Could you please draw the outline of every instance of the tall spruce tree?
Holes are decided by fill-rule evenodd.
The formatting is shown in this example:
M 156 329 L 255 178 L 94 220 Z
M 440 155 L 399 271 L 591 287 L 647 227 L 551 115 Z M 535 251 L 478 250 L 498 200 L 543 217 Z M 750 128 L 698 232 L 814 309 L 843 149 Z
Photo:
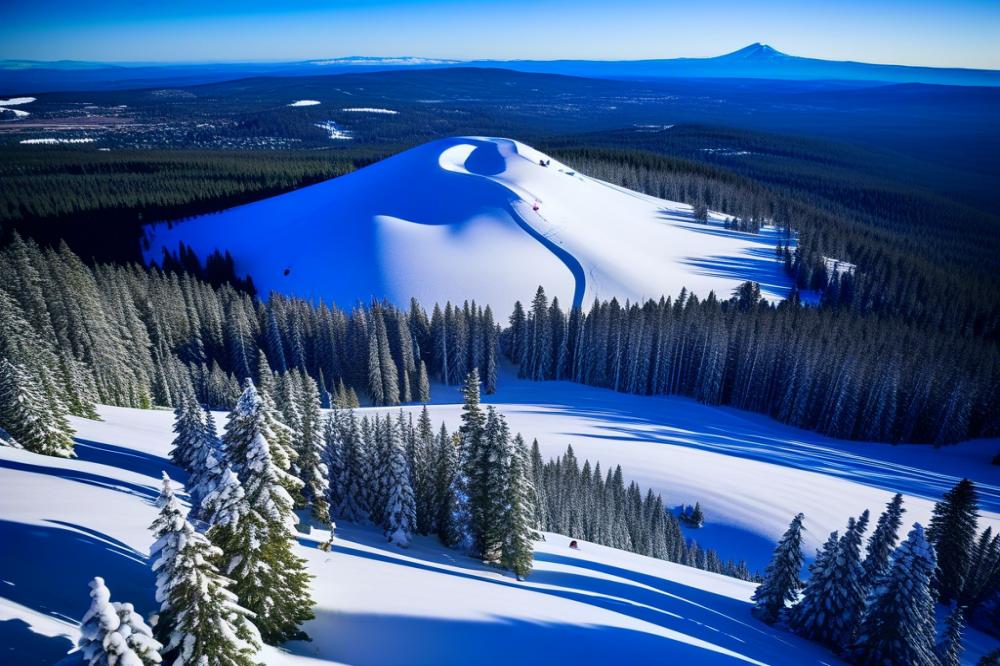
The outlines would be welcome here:
M 393 420 L 387 416 L 385 426 L 389 449 L 389 462 L 387 472 L 387 485 L 386 506 L 384 511 L 386 537 L 392 543 L 401 547 L 409 546 L 416 527 L 416 508 L 408 463 L 399 428 Z
M 865 594 L 861 581 L 863 573 L 860 554 L 863 533 L 867 526 L 869 515 L 867 510 L 856 520 L 851 517 L 844 535 L 838 540 L 830 558 L 826 559 L 821 569 L 811 571 L 812 575 L 805 588 L 803 599 L 793 616 L 793 627 L 804 636 L 835 649 L 842 650 L 851 644 L 861 615 L 864 608 Z
M 866 590 L 872 590 L 877 583 L 889 571 L 891 554 L 898 541 L 898 532 L 902 522 L 902 515 L 905 511 L 902 505 L 903 501 L 902 494 L 897 493 L 889 503 L 879 518 L 876 527 L 867 544 L 866 557 L 863 563 L 862 587 Z
M 956 605 L 949 614 L 946 620 L 944 634 L 936 646 L 935 651 L 941 666 L 961 666 L 961 656 L 965 649 L 962 640 L 962 633 L 964 626 L 964 614 L 966 609 L 962 606 Z
M 531 572 L 533 561 L 533 540 L 537 537 L 533 528 L 534 510 L 532 503 L 534 495 L 529 467 L 528 451 L 523 439 L 519 433 L 514 439 L 508 471 L 504 507 L 503 540 L 501 550 L 501 562 L 504 567 L 514 572 L 519 580 L 524 580 Z
M 938 666 L 939 662 L 934 650 L 935 638 L 934 600 L 931 582 L 936 566 L 934 550 L 925 537 L 923 527 L 919 523 L 914 525 L 907 538 L 894 552 L 891 569 L 881 580 L 868 601 L 866 613 L 859 629 L 852 653 L 855 663 L 865 666 Z
M 323 436 L 323 420 L 321 411 L 319 391 L 314 381 L 306 376 L 302 376 L 301 406 L 302 424 L 298 465 L 303 483 L 303 494 L 314 518 L 326 524 L 330 519 L 328 498 L 329 480 L 329 469 L 326 463 L 325 449 L 326 445 Z
M 205 434 L 204 413 L 192 392 L 181 396 L 174 411 L 175 418 L 173 428 L 175 435 L 170 453 L 170 460 L 179 467 L 190 472 L 196 469 L 196 462 L 202 454 L 201 449 L 206 444 L 204 440 Z
M 800 512 L 793 519 L 776 547 L 764 574 L 764 578 L 753 594 L 754 607 L 753 612 L 756 617 L 769 624 L 777 622 L 784 611 L 786 603 L 795 601 L 802 586 L 801 574 L 804 558 L 801 547 L 804 515 Z
M 233 582 L 218 573 L 215 563 L 222 557 L 222 552 L 185 520 L 165 478 L 160 518 L 154 525 L 158 538 L 153 550 L 155 554 L 153 569 L 156 576 L 156 598 L 161 604 L 155 630 L 163 643 L 162 654 L 168 664 L 198 664 L 226 666 L 250 666 L 256 663 L 255 656 L 260 648 L 260 636 L 250 617 L 250 612 L 239 605 L 235 594 L 229 590 Z M 230 471 L 225 479 L 229 482 L 239 484 Z M 216 507 L 222 503 L 210 502 L 209 506 Z
M 926 537 L 935 548 L 937 564 L 936 584 L 941 600 L 946 602 L 960 597 L 966 583 L 972 560 L 972 555 L 978 530 L 978 495 L 972 480 L 963 479 L 945 494 L 942 500 L 935 504 Z
M 44 375 L 38 382 L 22 367 L 5 358 L 0 358 L 0 426 L 19 446 L 36 453 L 61 457 L 72 457 L 74 453 L 73 431 L 68 421 L 65 408 L 57 395 L 45 389 Z
M 235 512 L 244 517 L 237 523 L 210 529 L 209 536 L 223 552 L 220 568 L 222 573 L 234 581 L 233 589 L 241 605 L 253 613 L 263 640 L 273 644 L 305 637 L 298 625 L 313 617 L 304 561 L 293 553 L 296 521 L 291 497 L 282 484 L 282 472 L 273 461 L 259 398 L 250 384 L 231 415 L 226 432 L 226 443 L 231 451 L 246 451 L 242 471 L 245 505 Z

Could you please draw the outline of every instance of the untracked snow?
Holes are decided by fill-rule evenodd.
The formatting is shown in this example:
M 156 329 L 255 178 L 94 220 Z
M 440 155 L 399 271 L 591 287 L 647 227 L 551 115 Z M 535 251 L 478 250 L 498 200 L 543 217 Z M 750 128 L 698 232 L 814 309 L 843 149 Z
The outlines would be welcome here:
M 321 529 L 300 538 L 299 554 L 308 559 L 317 617 L 304 627 L 314 640 L 265 650 L 264 663 L 303 666 L 322 663 L 434 665 L 532 663 L 839 664 L 829 652 L 754 620 L 748 611 L 752 584 L 583 542 L 579 550 L 570 549 L 566 537 L 550 534 L 537 547 L 534 573 L 523 583 L 421 536 L 406 551 L 388 545 L 377 529 L 343 524 L 329 554 L 316 548 L 328 536 Z M 976 481 L 981 498 L 980 528 L 1000 526 L 1000 471 L 986 463 L 998 442 L 981 441 L 940 448 L 841 442 L 779 425 L 763 416 L 701 405 L 685 399 L 633 396 L 568 383 L 519 381 L 503 372 L 499 394 L 487 398 L 505 413 L 513 430 L 538 438 L 545 456 L 558 455 L 571 442 L 579 457 L 623 466 L 625 478 L 662 492 L 669 503 L 701 501 L 707 526 L 687 533 L 727 557 L 747 557 L 753 568 L 762 567 L 776 539 L 796 511 L 806 512 L 807 555 L 831 531 L 867 506 L 877 513 L 894 489 L 906 494 L 904 524 L 926 519 L 932 502 L 964 475 Z M 56 459 L 0 446 L 0 663 L 52 664 L 73 644 L 77 622 L 88 606 L 87 583 L 96 574 L 104 577 L 115 601 L 130 601 L 147 617 L 155 606 L 148 552 L 161 472 L 183 483 L 186 475 L 168 462 L 173 414 L 169 411 L 100 407 L 101 422 L 71 418 L 77 433 L 77 459 Z M 458 424 L 457 388 L 434 386 L 433 419 Z M 969 630 L 963 663 L 972 664 L 996 642 Z
M 239 273 L 250 274 L 262 294 L 272 290 L 347 304 L 377 296 L 405 305 L 413 295 L 426 304 L 474 299 L 506 314 L 516 300 L 530 299 L 539 284 L 566 305 L 613 297 L 634 300 L 677 294 L 683 287 L 705 297 L 711 290 L 725 298 L 744 280 L 758 281 L 766 298 L 782 299 L 792 286 L 775 254 L 775 245 L 786 240 L 773 226 L 753 234 L 724 229 L 721 214 L 711 213 L 708 225 L 694 221 L 691 206 L 643 195 L 583 175 L 525 145 L 509 139 L 462 137 L 433 141 L 348 175 L 289 193 L 178 224 L 151 226 L 147 259 L 159 260 L 164 248 L 174 252 L 182 241 L 204 257 L 216 249 L 231 251 Z

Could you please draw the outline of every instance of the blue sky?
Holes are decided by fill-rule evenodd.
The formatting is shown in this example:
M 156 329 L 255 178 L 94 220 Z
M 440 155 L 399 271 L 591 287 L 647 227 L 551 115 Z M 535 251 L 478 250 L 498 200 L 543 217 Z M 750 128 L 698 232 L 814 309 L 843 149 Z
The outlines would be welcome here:
M 916 65 L 1000 68 L 1000 0 L 774 0 L 770 2 L 727 0 L 629 0 L 597 2 L 590 0 L 287 0 L 283 2 L 187 0 L 144 1 L 5 0 L 0 23 L 0 58 L 101 60 L 106 61 L 248 61 L 293 60 L 354 55 L 408 55 L 444 58 L 546 59 L 567 58 L 623 59 L 718 55 L 758 41 L 794 55 Z

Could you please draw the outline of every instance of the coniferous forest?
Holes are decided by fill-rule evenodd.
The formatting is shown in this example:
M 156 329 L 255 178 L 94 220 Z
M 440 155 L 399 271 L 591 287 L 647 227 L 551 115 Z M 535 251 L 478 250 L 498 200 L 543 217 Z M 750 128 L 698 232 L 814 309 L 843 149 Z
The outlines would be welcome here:
M 502 390 L 505 379 L 579 384 L 639 396 L 677 396 L 747 411 L 832 438 L 937 448 L 1000 435 L 1000 248 L 991 201 L 955 168 L 940 185 L 927 185 L 936 171 L 886 151 L 745 130 L 636 123 L 627 130 L 600 130 L 586 112 L 554 136 L 552 119 L 524 122 L 525 107 L 489 103 L 509 75 L 492 70 L 481 77 L 455 72 L 453 85 L 473 99 L 461 110 L 438 113 L 419 74 L 400 109 L 330 108 L 353 118 L 356 143 L 333 149 L 318 122 L 331 116 L 320 104 L 290 110 L 283 91 L 263 95 L 279 111 L 238 108 L 249 100 L 229 101 L 234 119 L 216 137 L 199 126 L 173 150 L 151 150 L 123 142 L 107 152 L 61 147 L 0 149 L 0 444 L 68 459 L 81 448 L 70 417 L 100 420 L 99 405 L 174 411 L 170 462 L 187 476 L 182 484 L 163 473 L 148 541 L 157 612 L 147 620 L 131 603 L 112 601 L 112 575 L 93 577 L 77 646 L 89 664 L 257 664 L 262 648 L 311 639 L 305 626 L 323 612 L 300 537 L 330 529 L 320 550 L 335 550 L 336 525 L 350 526 L 411 553 L 427 545 L 473 557 L 492 576 L 531 582 L 543 533 L 608 547 L 753 583 L 752 613 L 759 621 L 830 650 L 849 664 L 960 665 L 967 627 L 1000 637 L 1000 535 L 982 525 L 993 487 L 963 479 L 936 502 L 927 524 L 907 520 L 903 495 L 897 493 L 878 516 L 866 509 L 828 536 L 812 558 L 802 552 L 811 518 L 803 507 L 786 507 L 792 518 L 765 569 L 735 543 L 713 549 L 706 523 L 730 523 L 694 491 L 676 507 L 605 460 L 580 459 L 572 446 L 549 460 L 532 432 L 513 432 L 502 410 L 481 400 Z M 777 234 L 777 258 L 794 286 L 786 300 L 769 303 L 756 282 L 744 282 L 730 293 L 675 293 L 639 302 L 600 300 L 575 306 L 547 296 L 544 285 L 502 311 L 474 302 L 321 302 L 259 290 L 224 248 L 202 259 L 185 244 L 142 266 L 143 224 L 159 220 L 185 225 L 185 218 L 253 201 L 355 171 L 426 139 L 446 133 L 493 134 L 525 131 L 556 158 L 596 179 L 691 206 L 693 221 L 708 224 L 711 210 L 723 214 L 726 234 Z M 207 140 L 256 139 L 263 129 L 304 149 L 217 151 L 190 148 Z M 431 402 L 462 403 L 457 427 L 432 420 Z M 1000 664 L 1000 649 L 980 663 Z

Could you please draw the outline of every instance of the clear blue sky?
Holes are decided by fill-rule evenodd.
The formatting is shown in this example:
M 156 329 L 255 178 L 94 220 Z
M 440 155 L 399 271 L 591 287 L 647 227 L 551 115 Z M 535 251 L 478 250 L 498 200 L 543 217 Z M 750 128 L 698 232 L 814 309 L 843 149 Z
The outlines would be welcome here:
M 3 0 L 0 12 L 0 58 L 101 60 L 106 61 L 249 61 L 294 60 L 354 55 L 407 55 L 443 58 L 547 59 L 566 58 L 623 59 L 718 55 L 758 41 L 795 55 L 886 63 L 1000 69 L 1000 0 L 773 0 L 769 2 L 730 0 L 603 0 L 290 0 L 270 2 L 250 0 Z

